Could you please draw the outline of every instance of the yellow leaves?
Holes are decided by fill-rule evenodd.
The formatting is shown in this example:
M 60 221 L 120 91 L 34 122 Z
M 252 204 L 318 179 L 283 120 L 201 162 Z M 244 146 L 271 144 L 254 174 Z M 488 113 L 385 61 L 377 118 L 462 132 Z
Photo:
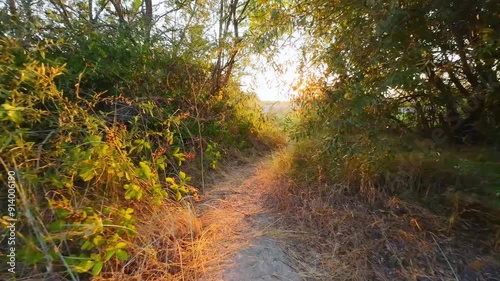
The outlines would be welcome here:
M 47 66 L 43 63 L 39 63 L 41 64 L 37 67 L 39 68 L 35 68 L 35 71 L 40 78 L 47 78 L 51 80 L 56 77 L 63 74 L 63 72 L 62 67 L 57 67 Z
M 75 94 L 78 98 L 79 97 L 80 87 L 81 81 L 83 77 L 83 72 L 81 72 L 78 77 L 78 81 L 75 85 Z
M 344 94 L 344 99 L 349 100 L 353 100 L 353 96 L 352 93 L 349 92 Z
M 154 175 L 153 174 L 150 167 L 144 162 L 140 162 L 139 165 L 141 169 L 142 172 L 147 179 L 152 179 L 150 178 Z
M 122 249 L 126 247 L 127 245 L 127 243 L 123 242 L 118 242 L 114 247 L 114 249 Z
M 178 189 L 175 194 L 175 198 L 178 202 L 179 201 L 182 199 L 182 195 L 180 191 Z
M 94 266 L 95 262 L 89 259 L 88 260 L 84 260 L 80 262 L 77 266 L 74 267 L 74 270 L 79 273 L 83 273 L 88 271 Z
M 104 259 L 105 262 L 109 260 L 112 256 L 116 255 L 116 256 L 120 261 L 124 261 L 128 260 L 128 253 L 123 249 L 127 247 L 127 243 L 123 242 L 119 242 L 113 246 L 107 248 L 106 253 Z
M 191 179 L 192 178 L 188 176 L 182 171 L 179 172 L 179 177 L 180 181 L 178 184 L 173 177 L 168 177 L 166 178 L 166 182 L 169 184 L 169 188 L 174 192 L 175 198 L 177 201 L 181 200 L 184 195 L 188 195 L 191 191 L 187 188 L 187 184 Z
M 125 196 L 124 196 L 126 200 L 135 199 L 139 200 L 141 199 L 143 194 L 142 189 L 141 187 L 135 184 L 126 184 L 125 183 L 124 188 L 126 191 Z
M 95 214 L 93 216 L 86 220 L 86 224 L 87 228 L 83 233 L 83 236 L 86 237 L 93 235 L 93 234 L 102 233 L 104 229 L 103 220 Z
M 124 219 L 129 220 L 133 219 L 132 218 L 132 215 L 131 214 L 135 211 L 131 208 L 127 208 L 127 209 L 123 211 L 122 215 Z
M 170 145 L 172 145 L 174 140 L 174 136 L 173 132 L 168 132 L 167 137 L 166 135 L 167 143 Z
M 184 153 L 180 152 L 180 148 L 178 147 L 176 148 L 175 148 L 172 154 L 173 157 L 177 158 L 178 162 L 178 166 L 181 166 L 182 164 L 185 160 Z
M 213 97 L 216 101 L 220 101 L 222 100 L 224 96 L 224 92 L 221 90 L 217 93 L 218 94 L 213 96 Z
M 39 73 L 41 76 L 45 76 L 46 74 L 45 67 L 43 63 L 42 63 L 40 68 Z
M 484 28 L 480 31 L 481 33 L 481 40 L 482 38 L 483 42 L 487 42 L 491 40 L 490 39 L 494 38 L 494 36 L 495 30 L 491 28 Z
M 0 224 L 4 226 L 5 227 L 9 226 L 10 224 L 9 220 L 12 219 L 11 217 L 7 216 L 2 216 L 1 221 L 0 219 Z
M 80 169 L 79 174 L 80 178 L 84 181 L 87 182 L 94 178 L 95 174 L 95 170 L 93 165 L 85 165 Z
M 22 107 L 17 107 L 7 103 L 3 103 L 5 104 L 2 104 L 3 111 L 0 111 L 0 115 L 1 119 L 5 120 L 5 117 L 3 117 L 5 112 L 7 113 L 7 119 L 17 124 L 23 123 L 24 119 L 22 115 L 22 111 L 26 108 Z
M 87 258 L 82 260 L 75 266 L 73 268 L 76 272 L 81 273 L 88 272 L 90 269 L 92 275 L 95 276 L 99 275 L 103 267 L 104 263 L 104 262 L 100 260 L 100 256 L 96 254 L 92 254 L 90 258 L 91 259 Z
M 167 177 L 166 179 L 167 183 L 171 184 L 172 185 L 176 185 L 175 181 L 176 180 L 171 177 Z
M 179 175 L 181 179 L 181 180 L 185 180 L 186 179 L 186 175 L 182 170 L 181 172 L 180 170 Z
M 141 139 L 137 139 L 133 141 L 134 146 L 130 149 L 129 153 L 132 153 L 134 150 L 139 153 L 140 152 L 141 152 L 145 149 L 151 149 L 151 146 L 149 142 Z
M 94 245 L 98 247 L 103 245 L 105 241 L 103 237 L 104 236 L 99 235 L 96 235 L 92 240 L 92 242 Z

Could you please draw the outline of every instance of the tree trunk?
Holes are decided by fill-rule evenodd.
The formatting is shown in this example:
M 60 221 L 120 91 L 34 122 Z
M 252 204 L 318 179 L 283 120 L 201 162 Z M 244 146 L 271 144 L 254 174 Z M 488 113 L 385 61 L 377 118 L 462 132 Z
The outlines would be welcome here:
M 118 18 L 120 23 L 124 23 L 125 21 L 124 17 L 124 13 L 121 4 L 121 0 L 110 0 L 110 1 L 113 5 L 117 14 Z
M 145 13 L 145 27 L 146 37 L 146 41 L 149 42 L 151 33 L 152 23 L 153 19 L 153 15 L 152 0 L 145 0 L 145 8 L 146 6 Z
M 217 60 L 213 70 L 212 79 L 212 94 L 217 93 L 220 87 L 219 83 L 220 81 L 222 61 L 224 44 L 224 40 L 225 32 L 223 26 L 224 28 L 224 20 L 223 22 L 224 14 L 224 0 L 220 0 L 219 17 L 219 26 L 217 58 Z
M 13 19 L 17 18 L 17 10 L 15 0 L 9 0 L 9 9 L 11 16 Z
M 93 0 L 88 0 L 89 12 L 89 16 L 88 20 L 89 24 L 92 24 L 93 22 Z

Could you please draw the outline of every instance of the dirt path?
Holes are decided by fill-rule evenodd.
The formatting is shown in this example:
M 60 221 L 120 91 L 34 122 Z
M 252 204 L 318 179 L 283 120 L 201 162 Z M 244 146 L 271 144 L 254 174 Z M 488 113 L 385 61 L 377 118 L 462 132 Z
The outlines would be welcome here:
M 264 203 L 267 192 L 272 188 L 273 181 L 270 173 L 271 157 L 257 159 L 245 164 L 235 165 L 226 170 L 217 184 L 204 195 L 201 207 L 201 220 L 204 227 L 204 238 L 209 245 L 204 245 L 209 251 L 210 258 L 207 262 L 204 270 L 205 274 L 199 279 L 204 281 L 217 280 L 232 281 L 253 280 L 258 281 L 277 280 L 298 281 L 302 279 L 295 269 L 290 259 L 283 249 L 284 241 L 281 237 L 286 237 L 275 226 L 279 219 L 266 208 Z
M 197 242 L 200 251 L 192 251 L 199 253 L 197 272 L 202 272 L 194 280 L 209 281 L 273 281 L 286 280 L 291 281 L 308 280 L 396 280 L 439 281 L 443 280 L 478 281 L 500 280 L 500 264 L 493 253 L 483 252 L 482 244 L 457 229 L 450 235 L 446 234 L 447 218 L 436 215 L 419 205 L 394 197 L 381 197 L 377 204 L 370 204 L 353 196 L 310 194 L 307 188 L 288 195 L 290 183 L 274 175 L 271 156 L 244 163 L 236 163 L 225 170 L 215 184 L 202 197 L 203 202 L 197 205 L 198 214 L 203 226 L 202 233 Z

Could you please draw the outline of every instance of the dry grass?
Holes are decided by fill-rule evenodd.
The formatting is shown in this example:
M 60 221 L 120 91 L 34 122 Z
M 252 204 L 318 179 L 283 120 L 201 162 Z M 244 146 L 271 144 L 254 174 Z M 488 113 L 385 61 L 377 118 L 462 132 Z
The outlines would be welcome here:
M 231 162 L 225 163 L 218 174 L 212 173 L 208 190 L 201 198 L 201 202 L 194 202 L 190 200 L 184 200 L 178 203 L 173 202 L 165 203 L 160 206 L 136 206 L 137 224 L 137 235 L 132 245 L 127 249 L 131 258 L 125 265 L 118 263 L 109 263 L 102 275 L 94 280 L 169 280 L 174 281 L 181 280 L 185 281 L 196 280 L 220 280 L 223 270 L 231 266 L 230 256 L 247 245 L 251 238 L 262 234 L 250 231 L 251 227 L 246 223 L 248 214 L 258 212 L 260 207 L 252 201 L 248 204 L 250 194 L 242 195 L 245 191 L 242 183 L 248 181 L 255 169 L 256 157 L 244 159 L 237 157 Z
M 93 280 L 196 280 L 197 268 L 192 266 L 197 258 L 197 251 L 193 246 L 201 234 L 201 224 L 190 201 L 186 200 L 178 203 L 171 202 L 156 206 L 141 205 L 136 207 L 137 219 L 137 234 L 134 240 L 127 249 L 131 257 L 125 264 L 109 262 L 101 276 Z
M 472 237 L 454 227 L 451 229 L 447 218 L 432 213 L 419 205 L 394 197 L 380 195 L 367 201 L 364 196 L 348 196 L 341 192 L 345 188 L 339 185 L 331 185 L 323 181 L 307 185 L 294 182 L 279 171 L 288 171 L 293 160 L 287 153 L 283 153 L 275 168 L 275 189 L 271 191 L 267 203 L 284 218 L 282 227 L 299 234 L 290 237 L 289 251 L 302 272 L 305 280 L 499 280 L 500 268 L 498 253 L 481 241 L 485 236 Z
M 332 185 L 321 179 L 313 184 L 296 183 L 283 173 L 289 170 L 293 159 L 285 152 L 276 159 L 274 167 L 268 162 L 258 165 L 256 159 L 235 159 L 233 163 L 228 163 L 217 176 L 212 178 L 214 185 L 201 197 L 202 201 L 194 204 L 187 201 L 166 204 L 159 208 L 145 207 L 141 209 L 137 238 L 130 250 L 132 258 L 125 266 L 110 266 L 99 280 L 224 280 L 223 273 L 234 264 L 232 257 L 261 236 L 275 238 L 288 254 L 296 271 L 306 280 L 481 280 L 495 280 L 500 274 L 498 254 L 492 251 L 484 236 L 473 237 L 449 224 L 448 218 L 434 214 L 419 205 L 394 197 L 379 195 L 367 201 L 361 196 L 347 196 L 342 185 Z M 265 228 L 255 226 L 255 221 L 262 217 L 270 221 Z
M 219 183 L 206 193 L 200 208 L 202 214 L 201 218 L 204 224 L 203 238 L 204 242 L 200 245 L 203 250 L 203 280 L 207 281 L 214 280 L 222 280 L 224 271 L 233 266 L 232 256 L 249 245 L 254 238 L 264 234 L 260 231 L 253 228 L 250 217 L 255 214 L 262 212 L 262 208 L 259 202 L 260 194 L 255 192 L 255 188 L 262 186 L 262 182 L 255 178 L 255 172 L 256 164 L 254 160 L 242 165 L 229 165 L 223 176 L 219 179 Z

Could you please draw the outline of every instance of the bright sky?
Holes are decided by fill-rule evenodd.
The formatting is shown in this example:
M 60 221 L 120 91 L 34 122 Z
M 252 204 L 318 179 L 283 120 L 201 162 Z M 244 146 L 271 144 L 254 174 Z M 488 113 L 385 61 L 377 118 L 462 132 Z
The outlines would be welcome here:
M 289 71 L 281 75 L 269 67 L 259 70 L 254 70 L 250 73 L 242 78 L 242 88 L 246 91 L 255 92 L 260 100 L 271 101 L 283 101 L 290 100 L 290 96 L 293 92 L 291 86 L 298 76 L 294 71 Z
M 285 101 L 290 100 L 292 96 L 296 94 L 292 89 L 292 85 L 297 82 L 299 75 L 296 71 L 300 55 L 296 48 L 291 44 L 286 47 L 282 46 L 279 54 L 274 56 L 276 65 L 277 63 L 281 71 L 276 71 L 269 62 L 266 61 L 264 57 L 260 57 L 253 55 L 251 58 L 251 65 L 245 69 L 246 75 L 241 78 L 243 91 L 252 92 L 256 93 L 260 100 L 271 101 Z M 155 14 L 161 14 L 166 10 L 161 0 L 153 0 Z M 216 36 L 217 30 L 215 23 L 208 31 Z M 181 21 L 181 19 L 175 19 Z
M 297 82 L 299 75 L 296 70 L 298 65 L 299 57 L 299 53 L 292 47 L 285 47 L 277 57 L 276 62 L 280 66 L 280 71 L 275 70 L 263 57 L 253 56 L 251 59 L 252 65 L 246 69 L 247 75 L 242 77 L 242 88 L 247 91 L 256 93 L 260 100 L 271 101 L 288 101 L 296 92 L 292 90 L 292 85 Z

